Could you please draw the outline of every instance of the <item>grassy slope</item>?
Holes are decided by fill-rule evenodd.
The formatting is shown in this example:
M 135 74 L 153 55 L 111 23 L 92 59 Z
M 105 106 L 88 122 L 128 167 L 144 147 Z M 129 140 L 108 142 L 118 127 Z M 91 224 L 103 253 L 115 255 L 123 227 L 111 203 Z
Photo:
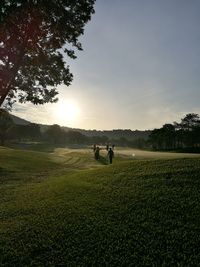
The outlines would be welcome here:
M 198 266 L 200 259 L 199 247 L 200 243 L 199 231 L 200 209 L 199 203 L 200 199 L 200 159 L 144 160 L 118 162 L 110 166 L 104 166 L 91 170 L 84 170 L 84 163 L 92 163 L 89 155 L 63 154 L 59 161 L 60 151 L 56 156 L 51 154 L 0 149 L 0 175 L 1 179 L 0 226 L 0 244 L 1 266 Z

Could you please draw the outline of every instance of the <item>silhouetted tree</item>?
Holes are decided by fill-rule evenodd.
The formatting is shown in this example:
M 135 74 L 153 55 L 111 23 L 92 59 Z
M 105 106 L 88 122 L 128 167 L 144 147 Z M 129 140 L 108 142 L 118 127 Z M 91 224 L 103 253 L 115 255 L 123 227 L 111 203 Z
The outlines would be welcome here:
M 66 132 L 66 142 L 70 144 L 83 144 L 87 143 L 88 139 L 87 137 L 79 132 L 75 131 L 70 131 Z
M 193 145 L 196 147 L 200 147 L 200 124 L 199 126 L 195 126 L 193 129 L 193 139 L 194 141 Z
M 44 133 L 44 138 L 54 144 L 61 144 L 65 142 L 66 134 L 66 133 L 59 125 L 55 124 L 53 125 L 51 125 Z
M 200 126 L 200 118 L 198 114 L 192 113 L 188 113 L 182 120 L 181 118 L 181 123 L 175 123 L 177 130 L 177 135 L 181 141 L 183 147 L 192 147 L 196 146 L 199 142 L 198 130 Z
M 171 124 L 164 124 L 162 128 L 161 127 L 162 136 L 165 150 L 166 149 L 174 149 L 175 147 L 175 126 Z
M 104 145 L 104 144 L 108 143 L 109 138 L 107 136 L 103 135 L 104 136 L 100 136 L 96 135 L 98 136 L 92 136 L 91 139 L 91 144 L 100 144 Z
M 32 122 L 29 126 L 31 132 L 30 136 L 32 139 L 33 140 L 37 140 L 41 139 L 41 135 L 40 126 L 37 124 L 33 123 Z
M 7 111 L 3 109 L 0 109 L 0 140 L 2 147 L 5 143 L 5 140 L 8 139 L 8 133 L 9 129 L 13 126 L 13 122 L 12 119 Z
M 183 119 L 182 118 L 180 123 L 175 122 L 172 126 L 172 124 L 167 124 L 163 125 L 163 127 L 159 129 L 154 129 L 151 133 L 149 137 L 149 141 L 153 148 L 156 149 L 165 149 L 186 148 L 190 148 L 199 147 L 200 145 L 200 119 L 198 114 L 190 113 L 189 113 Z
M 9 130 L 9 135 L 11 139 L 20 141 L 23 140 L 37 140 L 41 139 L 41 134 L 39 125 L 32 123 L 28 125 L 14 125 L 10 131 Z
M 198 114 L 192 113 L 187 114 L 183 119 L 181 119 L 180 127 L 184 130 L 187 131 L 191 131 L 195 128 L 194 127 L 200 126 L 200 118 Z
M 158 129 L 154 129 L 151 133 L 149 137 L 150 142 L 155 149 L 174 149 L 175 147 L 175 129 L 174 125 L 170 124 L 164 124 L 162 128 Z
M 161 129 L 154 129 L 149 136 L 149 141 L 151 144 L 154 150 L 155 149 L 162 149 L 163 147 L 162 131 Z
M 84 33 L 84 25 L 90 20 L 91 15 L 94 11 L 93 7 L 95 0 L 61 0 L 57 1 L 53 0 L 29 0 L 25 1 L 21 0 L 1 0 L 0 7 L 0 102 L 0 107 L 6 98 L 11 107 L 13 99 L 17 99 L 21 102 L 29 101 L 35 104 L 42 104 L 48 102 L 54 102 L 57 100 L 56 96 L 58 93 L 55 87 L 60 84 L 64 84 L 68 86 L 72 80 L 72 75 L 69 70 L 69 67 L 64 60 L 67 56 L 73 59 L 76 58 L 74 49 L 82 50 L 78 37 Z
M 136 139 L 131 141 L 127 141 L 128 146 L 135 148 L 143 149 L 144 148 L 148 145 L 147 144 L 146 140 L 145 140 L 142 138 L 138 138 Z

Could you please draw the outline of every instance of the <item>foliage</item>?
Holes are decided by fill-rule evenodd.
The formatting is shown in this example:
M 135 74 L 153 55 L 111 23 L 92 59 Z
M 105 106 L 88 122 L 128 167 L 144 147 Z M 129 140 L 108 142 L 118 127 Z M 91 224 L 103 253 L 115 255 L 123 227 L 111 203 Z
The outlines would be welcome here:
M 83 144 L 88 143 L 88 138 L 84 135 L 77 131 L 69 130 L 71 131 L 69 131 L 65 133 L 66 139 L 66 143 L 69 144 Z
M 53 125 L 52 125 L 46 130 L 44 134 L 44 138 L 48 140 L 54 144 L 61 144 L 65 142 L 65 131 L 63 130 L 62 129 L 59 125 L 55 124 Z
M 20 141 L 25 140 L 32 140 L 30 141 L 36 140 L 40 140 L 41 138 L 40 126 L 38 124 L 30 123 L 32 124 L 24 125 L 14 125 L 11 130 L 8 134 L 10 139 L 12 140 L 16 140 Z
M 13 122 L 9 114 L 6 110 L 2 109 L 0 109 L 0 139 L 1 145 L 4 145 L 5 141 L 8 137 L 8 133 L 12 126 L 13 126 Z
M 182 118 L 180 123 L 175 122 L 172 126 L 172 124 L 165 124 L 162 128 L 153 130 L 149 137 L 149 141 L 153 147 L 153 148 L 158 149 L 170 149 L 191 148 L 196 148 L 200 147 L 200 119 L 198 114 L 190 113 L 189 113 L 183 119 Z
M 66 56 L 72 59 L 76 58 L 74 48 L 82 51 L 82 47 L 78 39 L 84 32 L 84 25 L 90 20 L 91 15 L 94 11 L 93 7 L 95 0 L 61 0 L 57 1 L 51 0 L 46 1 L 32 0 L 23 1 L 19 0 L 9 1 L 5 0 L 1 0 L 0 9 L 0 104 L 1 105 L 6 97 L 9 104 L 12 105 L 13 100 L 17 99 L 21 102 L 29 101 L 35 104 L 42 104 L 48 102 L 54 102 L 57 100 L 56 96 L 58 93 L 56 87 L 61 84 L 69 85 L 72 80 L 72 75 L 66 62 Z
M 192 131 L 195 127 L 199 127 L 200 123 L 200 118 L 198 114 L 192 113 L 187 114 L 182 120 L 181 118 L 181 123 L 176 125 L 178 126 L 182 129 L 186 131 Z
M 58 125 L 54 124 L 56 125 L 49 126 L 47 130 L 44 132 L 43 136 L 44 142 L 45 140 L 49 141 L 55 145 L 56 144 L 82 144 L 87 143 L 88 138 L 82 134 L 76 131 L 67 131 L 67 132 Z
M 107 138 L 110 140 L 118 140 L 122 137 L 126 139 L 128 141 L 132 141 L 136 139 L 140 139 L 147 140 L 151 131 L 149 130 L 142 131 L 136 130 L 121 129 L 107 130 L 87 130 L 79 129 L 80 132 L 85 135 L 89 137 L 93 137 L 96 138 L 100 137 Z M 97 142 L 98 144 L 99 142 L 100 144 L 101 140 Z M 107 140 L 103 141 L 103 142 L 107 142 L 105 141 Z
M 105 144 L 109 142 L 109 138 L 107 136 L 103 135 L 104 136 L 94 135 L 96 136 L 91 136 L 90 141 L 91 139 L 91 144 Z

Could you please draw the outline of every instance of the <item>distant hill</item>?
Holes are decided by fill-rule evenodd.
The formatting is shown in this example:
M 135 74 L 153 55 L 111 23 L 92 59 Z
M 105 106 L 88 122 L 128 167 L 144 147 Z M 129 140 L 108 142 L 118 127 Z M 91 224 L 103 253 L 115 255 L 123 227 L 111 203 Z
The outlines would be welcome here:
M 98 136 L 106 136 L 110 139 L 116 139 L 125 138 L 128 140 L 133 140 L 141 138 L 147 140 L 151 132 L 150 130 L 141 131 L 139 130 L 121 129 L 105 130 L 88 130 L 72 128 L 71 129 L 69 128 L 65 129 L 65 127 L 62 128 L 67 131 L 70 130 L 68 129 L 79 132 L 89 137 Z
M 32 122 L 26 120 L 14 115 L 10 114 L 11 118 L 12 118 L 14 123 L 18 125 L 30 125 Z M 50 125 L 38 124 L 39 125 L 42 132 L 46 131 Z
M 106 136 L 110 139 L 116 139 L 125 138 L 128 140 L 133 140 L 141 138 L 146 140 L 151 132 L 150 130 L 141 131 L 139 130 L 122 129 L 106 130 L 87 130 L 76 128 L 72 128 L 64 126 L 61 128 L 64 129 L 66 132 L 71 131 L 75 131 L 79 132 L 88 137 L 99 136 Z M 32 123 L 28 121 L 20 118 L 16 116 L 11 114 L 11 116 L 15 124 L 20 125 L 28 125 Z M 46 131 L 50 125 L 38 124 L 40 127 L 42 132 Z
M 14 115 L 10 114 L 11 117 L 14 123 L 18 125 L 28 125 L 32 123 L 28 121 L 20 118 Z

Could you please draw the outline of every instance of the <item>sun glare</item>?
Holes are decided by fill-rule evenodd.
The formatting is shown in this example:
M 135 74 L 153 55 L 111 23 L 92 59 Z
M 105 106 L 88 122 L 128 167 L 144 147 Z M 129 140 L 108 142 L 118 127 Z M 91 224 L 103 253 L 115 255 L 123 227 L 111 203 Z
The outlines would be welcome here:
M 62 124 L 64 126 L 71 126 L 77 119 L 80 111 L 78 106 L 77 103 L 71 100 L 65 100 L 67 101 L 62 101 L 58 102 L 56 107 L 55 110 L 55 116 L 58 124 Z

